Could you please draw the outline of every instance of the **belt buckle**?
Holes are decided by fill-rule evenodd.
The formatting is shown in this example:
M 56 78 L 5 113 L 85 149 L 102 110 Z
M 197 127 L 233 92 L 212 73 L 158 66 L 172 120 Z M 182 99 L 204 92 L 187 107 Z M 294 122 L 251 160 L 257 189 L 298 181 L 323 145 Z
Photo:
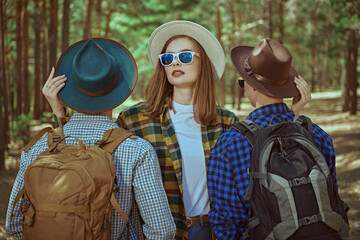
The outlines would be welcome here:
M 186 224 L 187 228 L 191 227 L 192 225 L 192 219 L 190 217 L 186 217 Z

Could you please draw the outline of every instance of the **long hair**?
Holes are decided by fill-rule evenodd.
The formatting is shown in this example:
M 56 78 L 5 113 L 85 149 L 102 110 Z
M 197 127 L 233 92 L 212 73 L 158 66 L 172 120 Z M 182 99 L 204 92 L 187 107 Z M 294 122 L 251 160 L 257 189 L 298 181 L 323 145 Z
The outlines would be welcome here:
M 193 101 L 194 105 L 194 118 L 196 122 L 207 126 L 215 123 L 217 118 L 216 109 L 215 77 L 217 75 L 209 58 L 200 44 L 195 40 L 190 37 L 183 35 L 179 35 L 171 38 L 167 41 L 160 53 L 164 53 L 167 47 L 172 40 L 183 37 L 187 37 L 193 41 L 200 55 L 200 72 L 197 80 L 195 84 L 195 88 Z M 145 91 L 146 105 L 143 114 L 151 118 L 155 118 L 159 116 L 164 105 L 168 105 L 169 109 L 173 109 L 172 103 L 173 95 L 173 85 L 168 81 L 164 67 L 158 62 L 154 73 Z

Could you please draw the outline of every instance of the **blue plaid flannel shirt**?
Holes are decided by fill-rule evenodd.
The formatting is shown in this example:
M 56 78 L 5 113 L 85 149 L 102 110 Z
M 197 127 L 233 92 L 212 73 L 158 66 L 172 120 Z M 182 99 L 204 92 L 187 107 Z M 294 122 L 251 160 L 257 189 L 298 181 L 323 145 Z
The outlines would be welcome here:
M 118 213 L 114 209 L 112 214 L 111 239 L 118 239 L 122 234 L 122 239 L 126 239 L 129 230 L 130 239 L 143 239 L 145 234 L 146 239 L 173 239 L 175 235 L 175 224 L 170 211 L 166 195 L 163 187 L 160 169 L 156 154 L 152 146 L 146 141 L 138 137 L 136 140 L 132 139 L 126 139 L 117 149 L 113 155 L 115 162 L 119 190 L 116 194 L 116 197 L 122 210 L 130 217 L 130 222 L 128 226 Z M 15 198 L 17 194 L 22 188 L 24 184 L 23 179 L 26 168 L 32 163 L 39 154 L 47 149 L 46 134 L 26 153 L 22 152 L 19 171 L 16 178 L 9 201 L 5 225 L 7 234 L 13 236 L 17 239 L 22 239 L 21 212 L 19 211 L 21 200 L 15 205 L 13 217 L 11 221 L 10 217 Z M 94 145 L 96 141 L 102 138 L 104 132 L 109 129 L 117 128 L 118 126 L 113 120 L 104 115 L 91 115 L 76 113 L 64 127 L 64 135 L 77 137 L 83 141 L 85 145 Z M 77 144 L 76 140 L 72 138 L 66 138 L 66 144 Z M 139 213 L 144 222 L 143 226 L 140 223 L 140 218 Z
M 247 224 L 251 215 L 251 206 L 249 201 L 244 198 L 249 183 L 246 169 L 250 167 L 250 163 L 252 147 L 243 135 L 234 129 L 230 129 L 220 137 L 212 151 L 209 159 L 207 168 L 209 193 L 211 204 L 211 208 L 209 216 L 213 231 L 218 240 L 224 239 L 228 240 L 233 239 L 243 239 L 242 235 L 247 229 Z M 248 119 L 264 127 L 269 125 L 270 119 L 275 115 L 280 115 L 287 121 L 293 121 L 294 115 L 284 103 L 277 103 L 258 108 L 249 114 Z M 318 126 L 313 123 L 313 133 L 315 143 L 324 156 L 327 162 L 334 181 L 337 187 L 335 168 L 335 153 L 331 138 Z M 273 123 L 281 122 L 281 118 L 274 118 Z

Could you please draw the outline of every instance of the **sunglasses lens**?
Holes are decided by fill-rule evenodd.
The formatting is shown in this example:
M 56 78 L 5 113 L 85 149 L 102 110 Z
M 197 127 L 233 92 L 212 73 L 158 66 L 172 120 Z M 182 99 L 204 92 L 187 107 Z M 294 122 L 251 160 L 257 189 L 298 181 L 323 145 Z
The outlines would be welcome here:
M 173 54 L 165 54 L 161 55 L 161 61 L 162 65 L 166 66 L 170 65 L 173 61 Z
M 244 88 L 244 80 L 243 79 L 239 79 L 238 82 L 240 87 L 243 88 Z
M 179 59 L 181 63 L 186 64 L 187 64 L 191 63 L 193 58 L 193 54 L 190 52 L 181 52 L 179 55 Z

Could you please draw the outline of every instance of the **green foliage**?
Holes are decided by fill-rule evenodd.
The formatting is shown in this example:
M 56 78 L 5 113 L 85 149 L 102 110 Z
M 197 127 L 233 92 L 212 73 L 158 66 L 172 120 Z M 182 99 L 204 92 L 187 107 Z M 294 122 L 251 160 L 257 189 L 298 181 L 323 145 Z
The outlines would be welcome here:
M 51 119 L 53 118 L 53 114 L 50 112 L 43 112 L 42 115 L 39 120 L 41 121 L 39 122 L 47 122 L 47 119 Z
M 265 14 L 269 0 L 242 0 L 238 1 L 224 0 L 175 0 L 171 1 L 159 0 L 133 0 L 127 1 L 101 0 L 100 36 L 104 36 L 107 19 L 110 15 L 110 32 L 108 37 L 120 42 L 132 52 L 137 63 L 138 71 L 138 83 L 133 93 L 136 98 L 143 97 L 143 91 L 153 72 L 153 69 L 147 57 L 147 47 L 148 39 L 153 31 L 162 24 L 169 21 L 179 19 L 194 21 L 204 26 L 217 36 L 217 10 L 220 10 L 221 26 L 221 42 L 224 47 L 227 65 L 224 77 L 229 94 L 234 79 L 237 74 L 230 60 L 230 52 L 233 47 L 239 44 L 253 46 L 263 38 L 268 37 L 268 23 Z M 272 8 L 273 37 L 277 39 L 281 37 L 280 32 L 281 20 L 279 12 L 280 2 L 284 2 L 283 11 L 284 43 L 290 50 L 293 56 L 293 64 L 296 69 L 308 82 L 312 81 L 317 84 L 322 85 L 321 78 L 338 79 L 342 70 L 345 43 L 344 34 L 347 28 L 360 29 L 360 0 L 270 0 Z M 6 27 L 5 42 L 7 55 L 9 79 L 13 80 L 8 84 L 12 92 L 16 87 L 15 81 L 16 39 L 16 7 L 16 1 L 3 1 L 6 20 Z M 69 44 L 82 40 L 85 21 L 86 9 L 85 0 L 72 0 L 70 7 L 70 37 Z M 37 23 L 34 18 L 38 13 L 35 8 L 35 1 L 29 1 L 29 59 L 30 83 L 32 87 L 35 78 L 34 73 L 34 27 Z M 63 12 L 63 0 L 59 0 L 58 5 L 58 46 L 61 45 L 61 36 Z M 98 21 L 94 4 L 92 16 L 91 32 L 97 37 L 95 29 L 98 25 Z M 48 25 L 50 19 L 49 12 L 50 0 L 46 0 Z M 235 14 L 239 12 L 239 23 L 234 24 Z M 334 87 L 338 86 L 340 82 L 331 80 L 330 84 Z M 47 34 L 49 29 L 44 26 L 43 33 Z M 58 47 L 58 58 L 61 53 L 60 47 Z M 51 66 L 41 66 L 49 69 Z
M 360 25 L 360 2 L 356 0 L 330 0 L 332 9 L 334 10 L 336 14 L 335 16 L 336 22 L 335 20 L 335 25 L 338 30 L 342 30 L 342 31 L 348 28 L 355 29 L 359 29 Z
M 16 120 L 13 124 L 10 131 L 11 131 L 11 135 L 13 136 L 16 141 L 20 143 L 20 146 L 24 146 L 31 138 L 30 133 L 30 127 L 32 119 L 33 119 L 32 114 L 22 114 L 18 115 Z
M 253 1 L 247 0 L 238 1 L 222 0 L 177 0 L 173 1 L 153 0 L 136 0 L 124 2 L 103 0 L 104 10 L 111 3 L 111 8 L 117 10 L 112 14 L 111 25 L 111 37 L 127 46 L 134 56 L 137 62 L 139 75 L 138 86 L 145 86 L 154 72 L 147 57 L 147 40 L 156 27 L 168 21 L 179 19 L 194 21 L 204 26 L 217 36 L 217 9 L 220 9 L 221 25 L 221 41 L 225 51 L 228 66 L 224 77 L 228 89 L 230 89 L 236 72 L 232 66 L 229 54 L 234 45 L 240 44 L 253 46 L 263 38 L 267 37 L 267 23 L 264 14 L 268 1 L 260 0 Z M 359 15 L 347 16 L 347 10 L 351 4 L 356 6 L 356 1 L 340 0 L 306 0 L 302 1 L 284 0 L 283 18 L 284 34 L 284 43 L 292 52 L 294 65 L 300 74 L 308 81 L 313 81 L 321 83 L 318 76 L 326 74 L 329 79 L 338 79 L 340 70 L 339 59 L 343 59 L 344 43 L 344 26 L 359 27 Z M 272 10 L 273 32 L 274 38 L 280 37 L 279 0 L 272 0 Z M 142 97 L 144 87 L 139 87 L 134 90 L 134 95 Z M 237 10 L 240 14 L 240 24 L 235 26 L 233 21 Z M 78 15 L 83 19 L 80 13 L 85 11 L 84 6 L 76 6 L 80 9 Z M 314 50 L 316 55 L 314 60 L 311 55 Z M 337 84 L 338 81 L 331 81 L 331 84 Z M 315 75 L 311 75 L 315 67 Z M 74 5 L 80 2 L 75 0 Z
M 133 106 L 139 102 L 144 101 L 142 100 L 134 100 L 131 98 L 129 98 L 125 101 L 119 106 L 114 109 L 113 110 L 113 115 L 117 117 L 119 113 L 125 109 L 130 107 Z

